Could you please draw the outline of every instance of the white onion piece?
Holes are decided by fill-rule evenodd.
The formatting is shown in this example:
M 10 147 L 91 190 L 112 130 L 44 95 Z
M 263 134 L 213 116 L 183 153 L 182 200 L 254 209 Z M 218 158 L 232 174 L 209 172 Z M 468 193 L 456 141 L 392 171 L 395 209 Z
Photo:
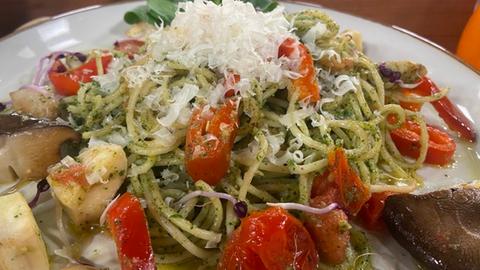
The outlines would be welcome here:
M 52 196 L 55 203 L 55 219 L 57 228 L 59 232 L 59 238 L 63 245 L 65 250 L 68 254 L 72 254 L 71 253 L 69 249 L 70 245 L 70 238 L 65 228 L 63 220 L 63 209 L 53 192 L 52 191 Z
M 73 52 L 65 51 L 56 51 L 58 52 L 53 52 L 49 55 L 42 57 L 36 67 L 36 71 L 32 83 L 34 85 L 40 85 L 38 86 L 44 85 L 45 79 L 45 77 L 47 73 L 51 68 L 57 57 L 62 54 L 74 54 Z M 44 63 L 47 59 L 48 61 L 46 66 L 45 68 L 45 63 Z
M 279 207 L 288 210 L 297 210 L 314 214 L 320 215 L 325 214 L 335 209 L 339 206 L 337 203 L 332 203 L 327 206 L 323 208 L 318 208 L 312 207 L 297 203 L 265 203 L 269 206 L 274 207 Z
M 415 88 L 422 83 L 422 81 L 418 82 L 419 83 L 407 84 L 405 83 L 401 80 L 397 80 L 396 82 L 400 87 L 405 88 L 411 89 Z
M 50 56 L 52 55 L 49 55 L 42 57 L 37 64 L 35 69 L 35 73 L 32 82 L 32 84 L 37 85 L 39 85 L 40 82 L 44 76 L 44 69 L 45 61 L 50 60 Z
M 101 227 L 105 223 L 106 217 L 108 211 L 111 207 L 116 201 L 119 197 L 121 195 L 117 195 L 106 207 L 102 213 L 100 217 L 100 220 L 99 220 Z

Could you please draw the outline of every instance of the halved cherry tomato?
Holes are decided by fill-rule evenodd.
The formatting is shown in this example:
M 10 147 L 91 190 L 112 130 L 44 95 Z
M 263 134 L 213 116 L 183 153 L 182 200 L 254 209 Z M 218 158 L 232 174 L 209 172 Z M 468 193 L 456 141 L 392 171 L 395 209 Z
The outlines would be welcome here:
M 434 127 L 426 125 L 429 137 L 427 154 L 426 156 L 425 163 L 440 165 L 445 165 L 450 162 L 456 149 L 456 145 L 453 139 L 446 133 Z M 418 158 L 420 151 L 420 126 L 416 123 L 412 121 L 406 121 L 403 126 L 390 132 L 391 137 L 401 154 L 413 158 Z
M 236 269 L 249 270 L 282 270 L 286 269 L 307 270 L 312 270 L 317 268 L 318 257 L 313 240 L 305 228 L 300 221 L 281 208 L 269 208 L 263 211 L 255 212 L 243 219 L 240 227 L 236 229 L 227 243 L 224 251 L 217 268 L 219 270 L 232 270 Z
M 187 173 L 191 176 L 194 181 L 202 180 L 212 185 L 217 184 L 225 175 L 229 169 L 231 152 L 238 127 L 238 115 L 237 102 L 230 99 L 218 108 L 205 107 L 194 110 L 187 129 L 185 151 L 185 160 Z
M 64 96 L 70 96 L 76 94 L 80 87 L 80 82 L 86 83 L 92 81 L 92 77 L 98 75 L 98 70 L 96 60 L 94 57 L 85 63 L 80 66 L 76 68 L 71 70 L 67 70 L 65 66 L 57 59 L 48 73 L 49 79 L 53 85 L 57 93 Z M 104 71 L 107 71 L 108 66 L 112 59 L 112 55 L 106 54 L 101 57 L 101 60 Z
M 321 262 L 334 265 L 339 264 L 345 261 L 347 251 L 350 241 L 350 233 L 348 229 L 348 218 L 342 209 L 336 209 L 322 215 L 305 214 L 305 226 L 310 233 L 315 243 L 318 254 Z M 335 201 L 338 194 L 337 190 L 334 188 L 330 188 L 329 190 L 321 195 L 317 196 L 311 200 L 311 206 L 318 208 L 322 208 Z
M 143 209 L 139 200 L 134 196 L 127 192 L 120 196 L 110 207 L 107 211 L 107 224 L 116 243 L 118 256 L 121 264 L 122 270 L 155 270 L 155 266 L 154 257 L 146 219 Z
M 343 209 L 347 210 L 350 215 L 356 215 L 363 205 L 370 197 L 370 193 L 366 185 L 364 185 L 360 178 L 350 166 L 347 159 L 343 148 L 338 148 L 328 154 L 328 167 L 322 175 L 317 176 L 314 180 L 311 193 L 311 197 L 314 198 L 318 196 L 322 196 L 326 193 L 332 193 L 331 197 L 335 198 L 331 201 L 341 204 Z
M 114 49 L 125 53 L 130 57 L 131 57 L 139 51 L 142 46 L 144 46 L 145 42 L 137 39 L 125 39 L 127 40 L 116 41 L 114 44 Z
M 447 96 L 431 103 L 435 109 L 451 130 L 458 132 L 460 136 L 464 139 L 472 142 L 476 142 L 476 132 L 473 124 L 463 113 Z M 411 95 L 413 94 L 421 96 L 429 96 L 441 91 L 438 88 L 430 78 L 424 77 L 419 85 L 412 89 L 402 89 L 402 92 L 406 95 Z M 400 105 L 407 109 L 418 111 L 421 109 L 421 104 L 415 103 L 401 102 Z
M 373 230 L 379 230 L 383 228 L 384 224 L 382 220 L 382 215 L 385 204 L 385 200 L 390 196 L 396 193 L 393 192 L 382 192 L 378 193 L 373 193 L 371 197 L 363 206 L 359 213 L 359 217 L 361 218 L 362 222 L 368 229 Z
M 82 187 L 86 187 L 89 185 L 86 178 L 85 170 L 85 166 L 81 164 L 75 164 L 67 168 L 63 168 L 53 172 L 50 175 L 51 178 L 56 181 L 64 184 L 75 183 L 81 185 Z
M 299 92 L 299 99 L 301 100 L 309 97 L 310 102 L 314 103 L 320 100 L 320 95 L 319 86 L 316 77 L 316 73 L 312 57 L 305 46 L 301 43 L 291 38 L 286 38 L 283 42 L 279 47 L 278 52 L 278 57 L 286 57 L 294 60 L 298 60 L 298 66 L 295 71 L 299 72 L 302 76 L 302 77 L 292 80 L 292 83 L 295 90 Z

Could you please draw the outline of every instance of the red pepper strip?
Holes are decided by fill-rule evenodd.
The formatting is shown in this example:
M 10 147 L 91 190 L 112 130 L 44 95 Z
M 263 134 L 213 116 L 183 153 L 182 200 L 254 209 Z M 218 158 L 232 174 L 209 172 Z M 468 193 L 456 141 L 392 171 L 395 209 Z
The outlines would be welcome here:
M 278 53 L 278 57 L 285 57 L 296 60 L 297 56 L 299 60 L 299 64 L 296 71 L 300 73 L 302 77 L 296 79 L 292 79 L 292 83 L 295 90 L 299 92 L 299 99 L 301 100 L 309 97 L 310 102 L 314 103 L 320 100 L 320 94 L 319 87 L 318 83 L 316 79 L 316 73 L 312 57 L 305 46 L 301 43 L 291 38 L 286 38 L 283 42 L 279 47 Z
M 385 204 L 385 200 L 390 196 L 396 193 L 393 192 L 383 192 L 379 193 L 373 193 L 370 198 L 363 206 L 359 213 L 359 216 L 367 229 L 374 230 L 380 230 L 384 228 L 384 224 L 382 219 L 382 215 Z
M 463 113 L 447 96 L 431 103 L 435 109 L 451 130 L 458 132 L 461 138 L 472 142 L 476 142 L 476 132 L 473 124 Z M 430 78 L 424 77 L 419 85 L 412 89 L 402 89 L 402 91 L 405 95 L 409 95 L 413 94 L 421 96 L 429 96 L 441 91 L 438 88 Z M 401 102 L 400 105 L 404 108 L 419 111 L 421 108 L 421 104 L 415 103 Z
M 49 78 L 55 89 L 57 93 L 64 96 L 68 96 L 75 95 L 78 91 L 80 87 L 80 82 L 85 83 L 92 81 L 92 77 L 98 75 L 98 70 L 96 60 L 94 57 L 85 63 L 78 67 L 74 69 L 70 70 L 66 70 L 66 68 L 61 61 L 57 60 L 55 62 L 52 66 L 48 73 Z M 101 60 L 104 71 L 106 71 L 108 66 L 112 60 L 112 55 L 108 54 L 101 57 Z
M 445 165 L 450 162 L 456 149 L 456 145 L 453 139 L 446 133 L 434 127 L 426 125 L 429 136 L 428 147 L 425 163 L 440 165 Z M 403 126 L 390 132 L 391 137 L 401 154 L 413 158 L 418 158 L 420 153 L 420 126 L 416 123 L 412 121 L 406 121 Z
M 155 265 L 153 252 L 148 229 L 147 222 L 143 209 L 139 200 L 134 196 L 127 192 L 118 198 L 110 207 L 107 211 L 107 224 L 112 234 L 116 244 L 118 256 L 120 261 L 122 270 L 155 270 Z

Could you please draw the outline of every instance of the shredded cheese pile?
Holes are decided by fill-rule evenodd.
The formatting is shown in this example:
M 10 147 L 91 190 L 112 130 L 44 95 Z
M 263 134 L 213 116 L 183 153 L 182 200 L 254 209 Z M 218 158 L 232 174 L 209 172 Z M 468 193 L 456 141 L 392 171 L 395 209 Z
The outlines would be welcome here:
M 251 3 L 229 0 L 223 1 L 222 5 L 217 5 L 209 1 L 195 0 L 195 1 L 181 3 L 174 19 L 169 27 L 161 28 L 150 36 L 150 49 L 154 58 L 159 61 L 166 59 L 176 61 L 190 68 L 201 66 L 208 67 L 226 75 L 230 72 L 235 72 L 243 79 L 256 78 L 260 83 L 271 82 L 278 82 L 288 74 L 288 70 L 282 66 L 282 59 L 278 59 L 278 47 L 287 37 L 296 38 L 290 31 L 290 24 L 283 15 L 283 8 L 279 7 L 268 13 L 257 12 Z

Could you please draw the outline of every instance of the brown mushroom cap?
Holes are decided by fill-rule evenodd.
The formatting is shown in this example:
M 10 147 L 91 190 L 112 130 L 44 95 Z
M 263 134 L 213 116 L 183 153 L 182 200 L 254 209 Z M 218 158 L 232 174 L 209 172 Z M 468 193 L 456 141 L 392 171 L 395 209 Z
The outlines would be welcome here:
M 421 263 L 428 269 L 447 269 L 451 270 L 480 269 L 480 189 L 470 188 L 443 190 L 421 195 L 402 194 L 390 196 L 386 202 L 383 215 L 386 224 L 393 237 Z
M 18 115 L 0 115 L 0 183 L 4 183 L 14 181 L 18 178 L 22 180 L 37 180 L 47 177 L 47 168 L 51 165 L 57 163 L 60 159 L 60 147 L 65 141 L 72 140 L 76 141 L 80 140 L 80 135 L 70 127 L 56 122 L 34 119 Z

